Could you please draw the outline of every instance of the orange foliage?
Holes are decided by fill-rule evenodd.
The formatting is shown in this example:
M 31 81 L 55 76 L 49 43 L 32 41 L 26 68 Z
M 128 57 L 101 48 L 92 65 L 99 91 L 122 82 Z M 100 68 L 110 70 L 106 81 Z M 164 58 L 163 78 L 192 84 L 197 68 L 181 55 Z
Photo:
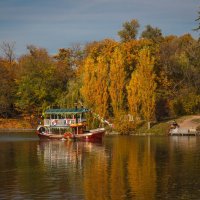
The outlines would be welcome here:
M 155 110 L 155 95 L 156 97 L 155 89 L 156 91 L 155 73 L 153 72 L 154 62 L 154 58 L 150 56 L 150 52 L 146 47 L 139 52 L 138 63 L 135 71 L 132 75 L 131 81 L 127 87 L 128 93 L 128 97 L 129 107 L 131 114 L 135 117 L 135 121 L 136 120 L 138 116 L 143 116 L 145 120 L 149 121 L 153 119 L 154 118 Z
M 156 85 L 155 78 L 156 76 L 154 72 L 153 73 L 154 61 L 154 57 L 151 57 L 148 49 L 143 49 L 139 54 L 138 73 L 139 71 L 140 76 L 140 80 L 139 85 L 141 95 L 142 107 L 142 112 L 144 116 L 144 119 L 148 121 L 153 120 L 155 116 L 155 107 L 156 89 Z
M 106 61 L 104 56 L 99 56 L 98 59 L 98 63 L 96 69 L 96 80 L 94 85 L 92 86 L 94 87 L 96 92 L 94 94 L 95 102 L 96 106 L 95 111 L 96 112 L 102 117 L 107 117 L 108 115 L 108 100 L 109 96 L 108 91 L 108 65 Z
M 95 83 L 94 75 L 95 73 L 93 69 L 95 64 L 94 61 L 94 59 L 90 57 L 87 57 L 84 64 L 83 73 L 83 85 L 81 89 L 81 92 L 84 99 L 85 103 L 88 107 L 92 108 L 94 107 L 93 102 L 94 104 L 95 94 L 95 88 L 93 87 Z
M 111 98 L 111 102 L 113 109 L 114 115 L 117 116 L 117 114 L 123 110 L 124 96 L 125 81 L 126 75 L 124 61 L 123 56 L 119 48 L 116 48 L 112 56 L 110 66 L 110 82 L 109 93 Z

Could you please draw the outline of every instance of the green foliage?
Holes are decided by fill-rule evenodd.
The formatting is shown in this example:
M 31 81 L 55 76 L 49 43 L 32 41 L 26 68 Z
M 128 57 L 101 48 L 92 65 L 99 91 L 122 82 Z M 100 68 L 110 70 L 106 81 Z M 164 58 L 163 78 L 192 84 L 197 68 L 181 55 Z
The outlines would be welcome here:
M 200 112 L 200 95 L 196 94 L 196 93 L 193 89 L 187 90 L 189 89 L 183 89 L 182 91 L 181 89 L 181 93 L 177 98 L 172 101 L 172 109 L 171 109 L 175 117 L 176 116 L 180 116 L 186 114 L 195 114 Z M 188 95 L 185 95 L 186 94 Z
M 163 135 L 163 133 L 167 135 L 169 133 L 170 123 L 167 121 L 162 121 L 164 122 L 157 123 L 153 125 L 152 125 L 151 129 L 148 129 L 147 125 L 145 124 L 147 123 L 141 123 L 140 126 L 139 125 L 135 132 L 135 134 L 140 134 L 155 135 Z
M 198 42 L 192 38 L 190 34 L 186 34 L 180 37 L 174 36 L 169 36 L 165 37 L 163 41 L 160 45 L 160 58 L 158 66 L 158 71 L 163 73 L 157 77 L 157 81 L 159 84 L 159 102 L 166 102 L 163 106 L 166 110 L 163 116 L 173 117 L 174 116 L 192 113 L 199 113 L 198 103 L 194 103 L 190 98 L 191 95 L 193 99 L 198 99 L 200 85 L 199 76 L 199 62 L 200 64 Z M 163 118 L 160 115 L 159 118 Z
M 9 71 L 5 65 L 5 62 L 2 60 L 0 60 L 0 86 L 1 84 L 0 91 L 0 116 L 6 117 L 12 114 L 12 112 L 11 108 L 14 98 L 13 100 L 14 86 L 11 76 L 11 75 Z
M 162 33 L 160 29 L 158 28 L 154 28 L 150 25 L 147 25 L 141 35 L 142 38 L 146 38 L 150 40 L 151 40 L 156 43 L 160 43 L 163 39 Z
M 20 59 L 19 63 L 22 69 L 20 77 L 17 81 L 18 88 L 16 105 L 18 109 L 24 112 L 33 113 L 36 111 L 40 112 L 48 106 L 54 103 L 61 93 L 62 89 L 61 81 L 55 76 L 56 72 L 56 66 L 52 60 L 44 49 L 30 48 L 30 55 L 25 56 Z
M 185 113 L 182 101 L 179 99 L 174 99 L 174 100 L 170 102 L 170 107 L 169 105 L 170 111 L 170 116 L 174 117 L 184 115 Z
M 136 39 L 137 33 L 138 35 L 138 30 L 140 26 L 138 20 L 134 19 L 133 19 L 129 22 L 127 22 L 123 23 L 123 28 L 122 30 L 118 32 L 119 37 L 120 37 L 122 42 L 126 42 L 131 40 Z
M 67 87 L 67 91 L 65 92 L 63 91 L 60 97 L 56 101 L 58 105 L 62 108 L 70 108 L 74 107 L 74 103 L 77 102 L 81 101 L 82 100 L 81 98 L 80 91 L 81 85 L 82 87 L 80 79 L 73 79 L 69 81 Z

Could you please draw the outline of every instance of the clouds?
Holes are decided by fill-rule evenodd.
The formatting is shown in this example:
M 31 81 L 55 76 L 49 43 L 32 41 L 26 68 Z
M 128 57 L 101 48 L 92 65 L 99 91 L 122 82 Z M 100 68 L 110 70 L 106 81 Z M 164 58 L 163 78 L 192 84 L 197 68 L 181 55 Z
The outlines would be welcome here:
M 121 0 L 52 0 L 2 0 L 0 3 L 0 42 L 7 40 L 16 41 L 18 52 L 24 52 L 26 44 L 33 44 L 41 46 L 48 49 L 52 53 L 57 51 L 57 49 L 68 46 L 72 43 L 83 43 L 88 41 L 99 40 L 106 38 L 112 38 L 117 39 L 117 31 L 121 29 L 123 22 L 128 21 L 134 18 L 138 19 L 142 27 L 148 24 L 159 27 L 163 32 L 165 34 L 175 34 L 179 35 L 189 32 L 195 35 L 191 30 L 195 27 L 195 20 L 197 16 L 198 7 L 197 0 Z

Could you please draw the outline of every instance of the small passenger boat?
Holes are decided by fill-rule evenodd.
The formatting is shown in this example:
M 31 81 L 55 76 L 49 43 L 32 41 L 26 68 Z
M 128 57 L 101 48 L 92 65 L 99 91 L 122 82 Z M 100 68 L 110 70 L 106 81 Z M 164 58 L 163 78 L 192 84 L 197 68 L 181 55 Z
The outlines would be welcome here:
M 46 117 L 44 120 L 44 125 L 39 125 L 37 128 L 37 134 L 40 139 L 57 140 L 73 140 L 90 141 L 92 142 L 101 141 L 103 137 L 105 134 L 105 128 L 100 128 L 89 130 L 86 129 L 86 121 L 84 118 L 84 113 L 88 112 L 90 110 L 83 108 L 77 108 L 73 109 L 49 109 L 45 111 L 45 115 Z

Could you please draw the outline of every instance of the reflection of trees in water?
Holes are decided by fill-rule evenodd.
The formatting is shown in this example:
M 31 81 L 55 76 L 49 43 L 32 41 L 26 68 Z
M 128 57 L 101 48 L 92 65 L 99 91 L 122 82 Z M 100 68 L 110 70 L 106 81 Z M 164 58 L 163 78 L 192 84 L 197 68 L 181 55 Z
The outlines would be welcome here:
M 129 153 L 128 164 L 129 162 L 127 169 L 128 167 L 129 178 L 130 190 L 132 194 L 132 197 L 134 194 L 135 199 L 154 199 L 156 191 L 156 167 L 154 150 L 151 147 L 151 141 L 150 136 L 148 139 L 144 141 L 144 142 L 141 148 L 141 143 L 136 142 L 133 144 L 134 148 L 134 153 Z
M 200 148 L 199 144 L 200 138 L 195 136 L 172 136 L 174 137 L 170 137 L 169 160 L 168 170 L 168 174 L 170 170 L 170 175 L 168 180 L 167 185 L 166 193 L 170 193 L 169 198 L 173 198 L 173 196 L 178 196 L 183 199 L 199 199 L 200 192 L 199 191 L 200 180 L 198 174 L 200 174 L 200 169 L 199 167 L 200 163 L 199 154 Z M 189 191 L 194 191 L 192 192 L 187 192 Z M 174 192 L 169 192 L 172 191 Z
M 199 142 L 200 142 L 199 137 L 193 136 L 172 136 L 167 138 L 167 140 L 162 139 L 160 144 L 156 139 L 155 147 L 155 151 L 157 170 L 156 169 L 157 175 L 157 194 L 164 194 L 166 199 L 198 199 L 200 194 L 199 191 L 200 180 L 198 174 L 200 174 L 200 168 L 198 167 L 200 163 L 199 154 L 200 149 Z
M 199 167 L 200 162 L 198 154 L 200 147 L 197 147 L 200 141 L 199 137 L 187 138 L 141 137 L 132 137 L 115 137 L 111 139 L 105 140 L 103 145 L 99 145 L 91 143 L 53 141 L 41 143 L 38 147 L 38 156 L 45 165 L 45 169 L 51 172 L 52 168 L 57 168 L 61 175 L 59 182 L 59 190 L 66 192 L 67 190 L 73 193 L 79 192 L 85 200 L 96 199 L 111 199 L 109 200 L 128 199 L 175 199 L 180 196 L 187 196 L 187 189 L 193 186 L 198 192 L 200 181 L 196 174 L 200 173 Z M 195 191 L 192 195 L 195 197 Z
M 84 177 L 83 182 L 83 186 L 85 194 L 85 199 L 89 199 L 87 200 L 94 199 L 108 199 L 109 194 L 108 189 L 109 184 L 108 183 L 109 172 L 107 171 L 108 169 L 108 159 L 107 155 L 105 151 L 101 151 L 101 153 L 98 153 L 97 151 L 95 152 L 91 152 L 90 156 L 86 157 L 86 159 L 84 163 L 84 168 L 83 175 Z
M 116 142 L 113 148 L 113 152 L 114 152 L 112 160 L 113 165 L 111 171 L 111 188 L 112 188 L 111 192 L 112 199 L 120 199 L 119 197 L 133 198 L 136 199 L 152 199 L 155 193 L 156 185 L 156 175 L 155 166 L 154 153 L 152 149 L 151 150 L 151 145 L 149 140 L 143 140 L 139 141 L 132 138 L 126 139 L 128 138 L 122 138 Z
M 91 158 L 90 162 L 87 162 L 87 166 L 85 166 L 84 175 L 84 183 L 85 199 L 109 199 L 113 200 L 130 199 L 153 199 L 156 191 L 156 167 L 154 157 L 154 153 L 151 147 L 150 141 L 144 139 L 143 142 L 139 142 L 136 140 L 132 140 L 129 136 L 129 139 L 125 138 L 121 138 L 113 140 L 111 149 L 109 154 L 103 155 L 97 155 Z

